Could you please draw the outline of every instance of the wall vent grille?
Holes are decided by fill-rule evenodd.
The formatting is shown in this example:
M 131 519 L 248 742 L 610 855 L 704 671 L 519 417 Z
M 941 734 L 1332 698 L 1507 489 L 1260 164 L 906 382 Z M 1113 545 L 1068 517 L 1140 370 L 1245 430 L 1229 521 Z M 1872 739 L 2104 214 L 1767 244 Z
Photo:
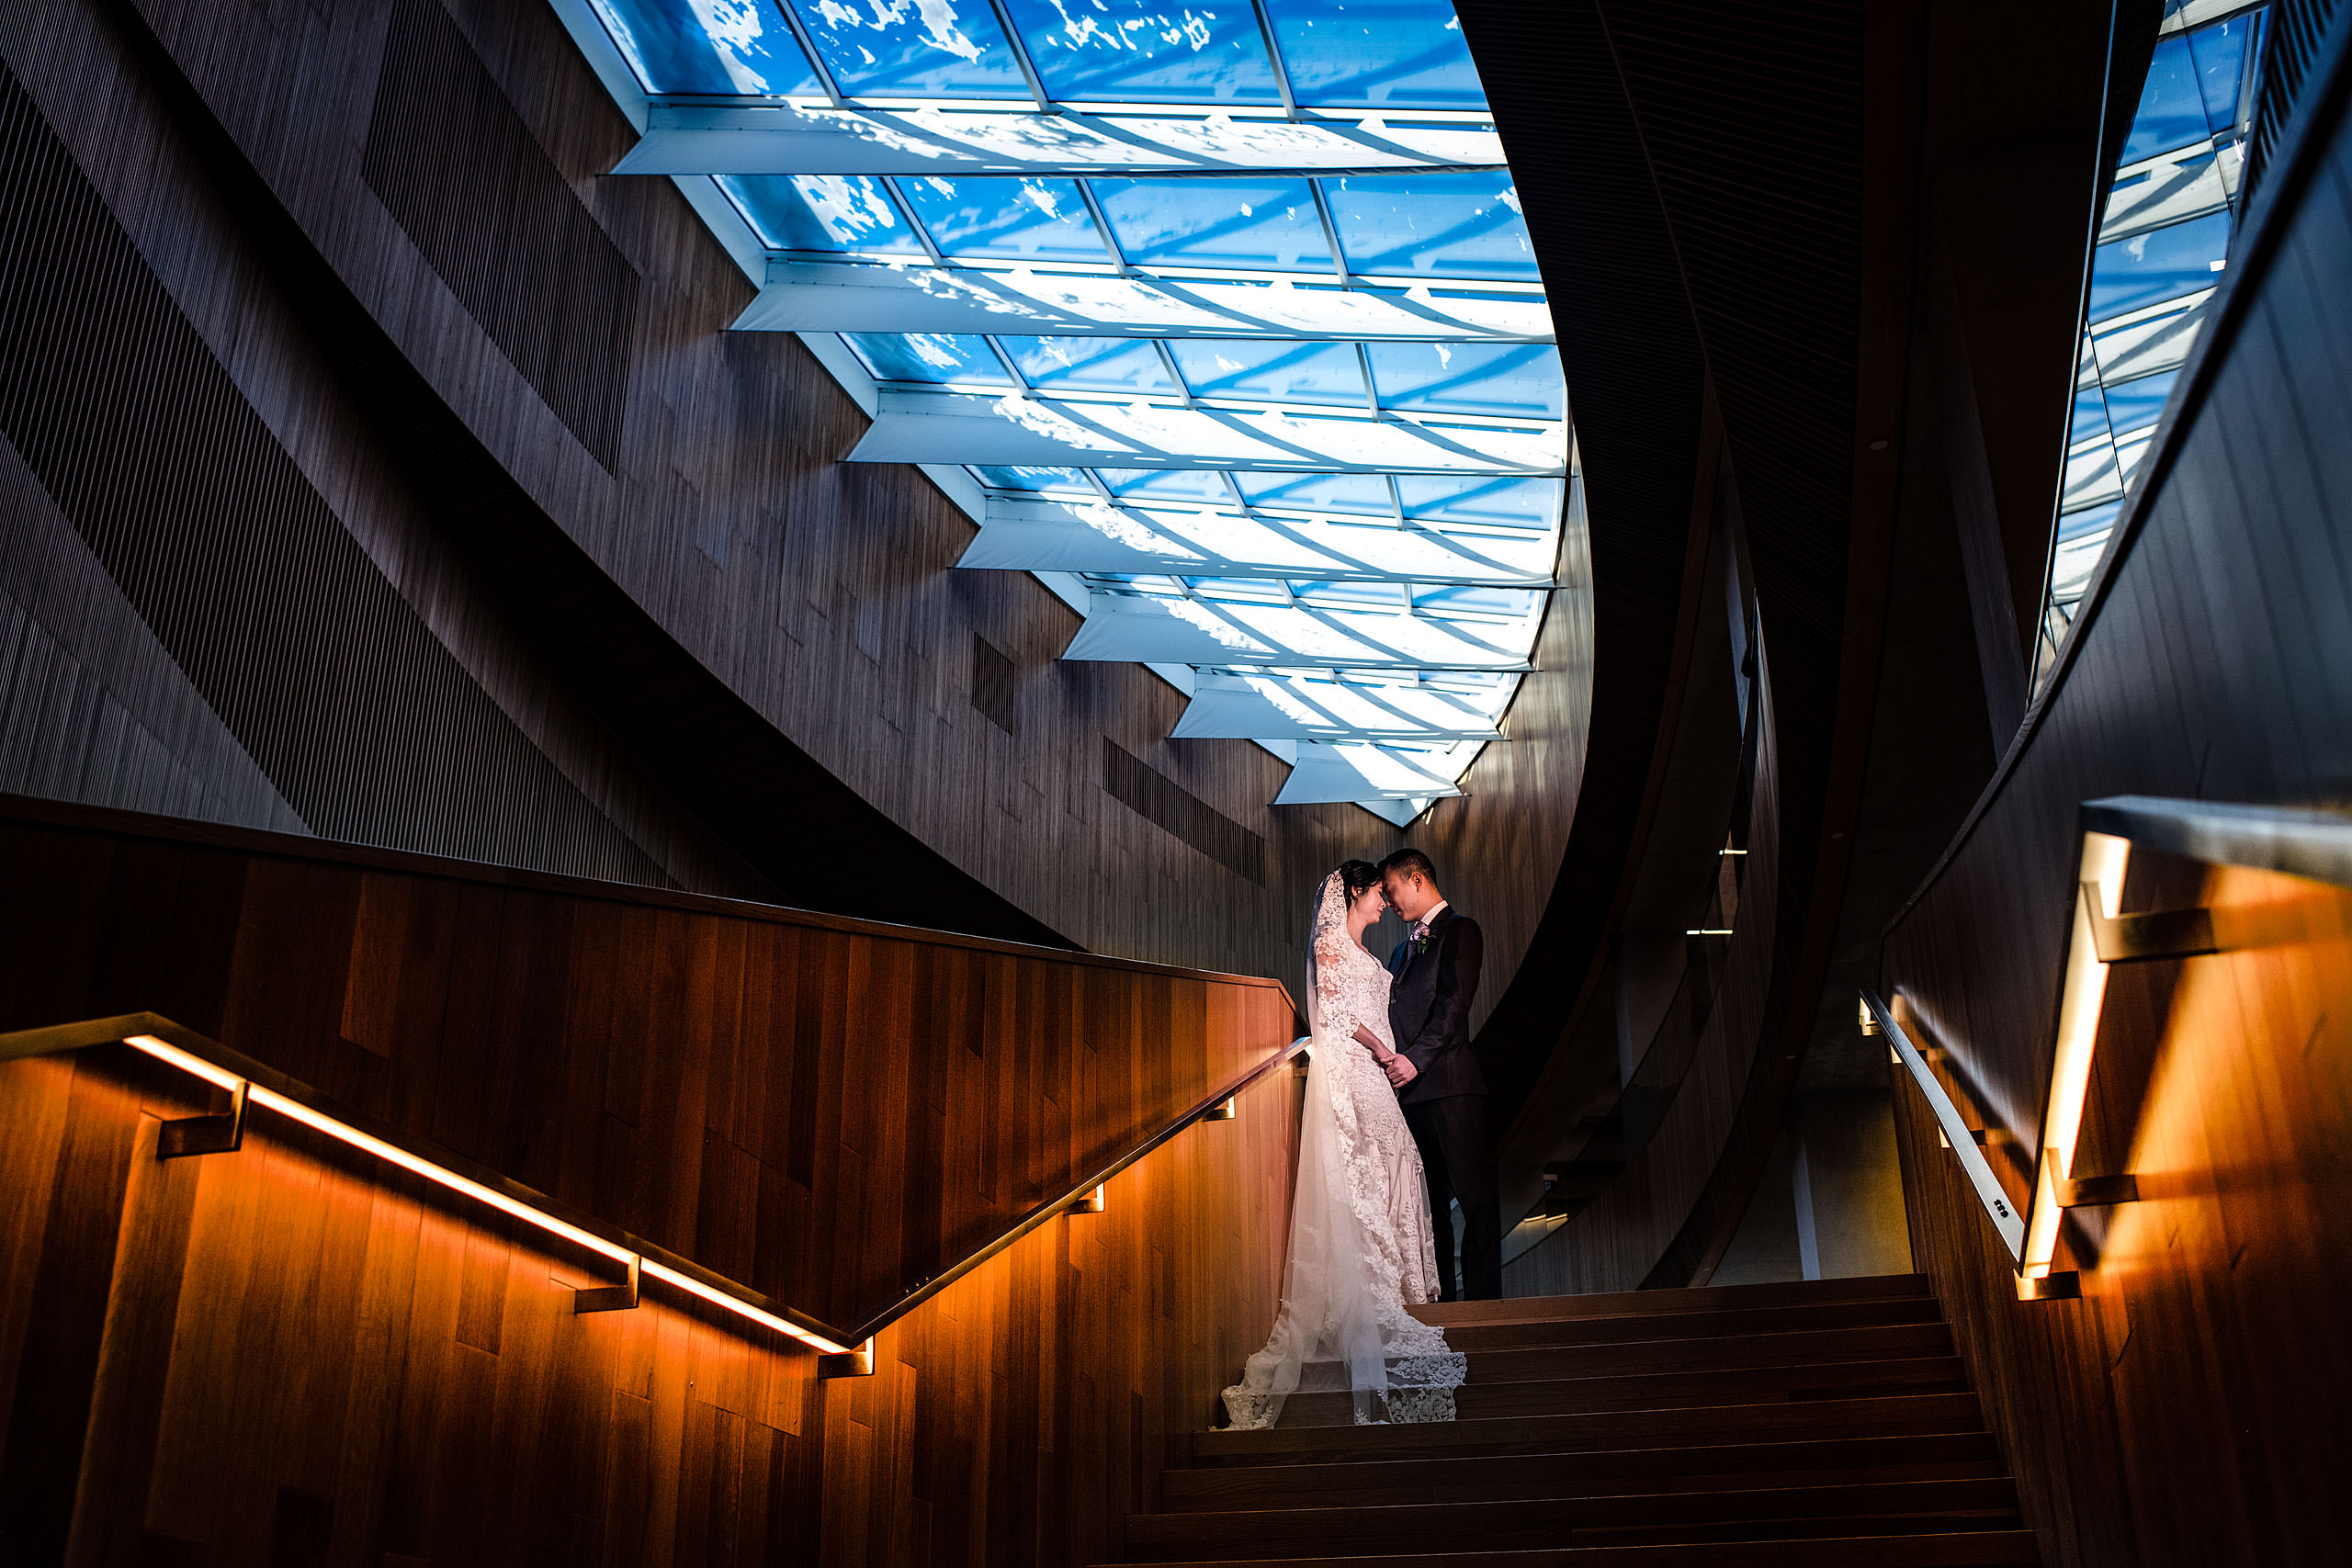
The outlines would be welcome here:
M 1019 734 L 1016 701 L 1016 665 L 1012 660 L 975 633 L 973 639 L 971 704 L 987 718 L 1009 735 Z
M 1130 808 L 1223 866 L 1261 886 L 1265 879 L 1264 839 L 1229 818 L 1105 738 L 1105 783 L 1110 794 Z
M 639 280 L 636 272 L 573 193 L 453 21 L 435 0 L 395 0 L 363 154 L 362 178 L 490 338 L 607 472 L 617 471 Z

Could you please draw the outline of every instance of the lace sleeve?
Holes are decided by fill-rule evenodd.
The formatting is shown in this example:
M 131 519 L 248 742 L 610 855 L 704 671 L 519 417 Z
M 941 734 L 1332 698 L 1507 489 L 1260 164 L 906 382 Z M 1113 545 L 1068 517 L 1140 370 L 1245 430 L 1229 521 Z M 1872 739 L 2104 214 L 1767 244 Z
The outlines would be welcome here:
M 1344 962 L 1345 932 L 1335 931 L 1326 932 L 1314 943 L 1315 975 L 1318 1022 L 1324 1034 L 1351 1032 L 1355 1025 L 1354 1010 L 1347 1000 Z

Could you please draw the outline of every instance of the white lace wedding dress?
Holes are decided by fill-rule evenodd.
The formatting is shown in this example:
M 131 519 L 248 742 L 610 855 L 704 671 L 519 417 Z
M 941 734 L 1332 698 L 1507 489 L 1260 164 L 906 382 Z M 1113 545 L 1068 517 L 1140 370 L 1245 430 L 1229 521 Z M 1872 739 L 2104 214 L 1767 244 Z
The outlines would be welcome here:
M 1266 1348 L 1249 1359 L 1241 1382 L 1222 1392 L 1232 1427 L 1271 1427 L 1291 1393 L 1352 1391 L 1356 1424 L 1453 1420 L 1453 1391 L 1465 1377 L 1466 1358 L 1448 1350 L 1442 1331 L 1414 1319 L 1405 1306 L 1434 1300 L 1439 1288 L 1422 1166 L 1391 1084 L 1371 1053 L 1352 1036 L 1359 1023 L 1393 1049 L 1388 1013 L 1389 975 L 1345 930 L 1345 893 L 1336 872 L 1318 891 L 1311 945 L 1311 1050 L 1282 1303 Z

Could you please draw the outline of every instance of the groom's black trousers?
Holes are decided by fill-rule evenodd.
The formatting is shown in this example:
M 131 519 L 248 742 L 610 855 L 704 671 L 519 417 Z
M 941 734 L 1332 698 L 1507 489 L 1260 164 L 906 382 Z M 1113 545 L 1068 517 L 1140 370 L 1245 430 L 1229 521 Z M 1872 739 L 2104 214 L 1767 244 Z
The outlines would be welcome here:
M 1496 1300 L 1501 1298 L 1499 1205 L 1495 1164 L 1487 1134 L 1485 1095 L 1462 1095 L 1403 1104 L 1402 1110 L 1423 1161 L 1433 1230 L 1436 1258 L 1444 1300 Z M 1464 1221 L 1460 1248 L 1461 1285 L 1455 1288 L 1455 1249 L 1450 1205 L 1458 1202 Z

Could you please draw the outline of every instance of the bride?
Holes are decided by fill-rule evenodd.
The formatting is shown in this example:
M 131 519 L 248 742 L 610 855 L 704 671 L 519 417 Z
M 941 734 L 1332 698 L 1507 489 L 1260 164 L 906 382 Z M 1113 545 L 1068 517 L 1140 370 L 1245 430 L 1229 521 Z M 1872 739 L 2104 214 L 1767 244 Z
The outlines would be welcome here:
M 1325 878 L 1318 889 L 1310 933 L 1308 1005 L 1312 1044 L 1282 1303 L 1271 1337 L 1223 1397 L 1233 1428 L 1271 1427 L 1293 1391 L 1352 1391 L 1355 1423 L 1452 1421 L 1466 1359 L 1448 1351 L 1442 1331 L 1412 1318 L 1405 1307 L 1436 1299 L 1438 1283 L 1423 1169 L 1391 1081 L 1391 1070 L 1411 1071 L 1394 1050 L 1388 1013 L 1389 973 L 1363 946 L 1364 933 L 1386 908 L 1376 866 L 1351 860 Z

